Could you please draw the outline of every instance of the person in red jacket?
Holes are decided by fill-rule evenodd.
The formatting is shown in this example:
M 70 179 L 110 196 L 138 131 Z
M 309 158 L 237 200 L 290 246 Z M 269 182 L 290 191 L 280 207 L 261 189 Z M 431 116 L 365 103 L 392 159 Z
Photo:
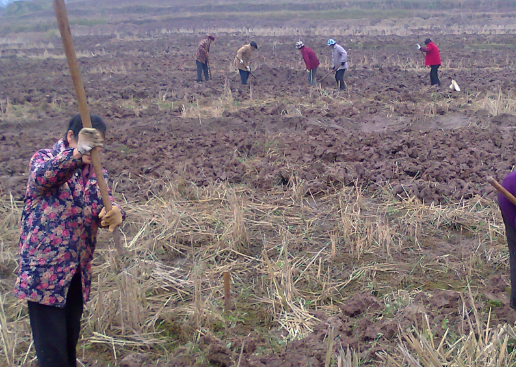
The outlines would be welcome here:
M 438 70 L 441 65 L 441 60 L 439 50 L 437 46 L 429 38 L 424 41 L 426 46 L 421 46 L 417 44 L 418 49 L 422 52 L 426 54 L 425 57 L 425 66 L 430 66 L 431 70 L 430 73 L 430 77 L 431 85 L 436 85 L 441 86 L 441 83 L 438 76 Z
M 303 57 L 306 66 L 308 81 L 311 85 L 316 85 L 315 78 L 316 72 L 319 65 L 319 61 L 314 51 L 310 48 L 306 47 L 302 41 L 298 41 L 296 44 L 296 48 L 299 49 Z

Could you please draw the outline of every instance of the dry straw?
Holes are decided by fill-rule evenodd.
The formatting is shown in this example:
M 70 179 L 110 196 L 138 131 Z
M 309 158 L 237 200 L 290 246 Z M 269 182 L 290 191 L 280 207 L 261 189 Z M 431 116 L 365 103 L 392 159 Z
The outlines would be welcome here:
M 491 312 L 487 315 L 487 319 L 482 318 L 477 311 L 477 304 L 469 287 L 469 298 L 466 302 L 461 296 L 463 305 L 461 317 L 466 320 L 470 331 L 465 333 L 456 340 L 450 343 L 448 336 L 451 329 L 446 330 L 445 335 L 439 340 L 434 336 L 428 314 L 423 315 L 421 328 L 408 332 L 400 330 L 400 338 L 399 349 L 403 358 L 389 356 L 385 359 L 393 366 L 431 367 L 440 366 L 456 366 L 460 367 L 481 366 L 493 366 L 508 367 L 513 366 L 516 358 L 516 351 L 508 349 L 509 341 L 513 342 L 516 337 L 516 330 L 508 324 L 494 326 L 490 325 Z
M 223 184 L 197 187 L 179 178 L 173 182 L 164 181 L 148 202 L 122 203 L 130 218 L 123 228 L 131 255 L 122 265 L 108 244 L 109 236 L 102 231 L 95 259 L 92 298 L 86 307 L 82 345 L 101 344 L 108 348 L 117 359 L 128 350 L 148 350 L 170 342 L 166 325 L 176 324 L 178 343 L 196 342 L 199 337 L 229 322 L 227 317 L 242 317 L 242 311 L 251 307 L 261 320 L 267 320 L 267 327 L 277 329 L 286 340 L 295 340 L 308 335 L 320 321 L 314 314 L 315 310 L 331 315 L 355 292 L 364 292 L 385 276 L 433 273 L 438 276 L 452 270 L 462 279 L 478 274 L 478 269 L 507 266 L 507 253 L 499 250 L 503 240 L 503 229 L 496 204 L 479 197 L 445 206 L 423 204 L 414 199 L 397 200 L 386 189 L 372 193 L 359 188 L 343 188 L 316 198 L 299 194 L 306 183 L 299 180 L 290 188 L 273 190 L 259 195 L 244 187 L 233 187 Z M 9 291 L 14 280 L 13 275 L 0 281 L 5 296 L 1 297 L 0 317 L 2 358 L 13 366 L 34 357 L 24 303 L 15 300 Z M 404 263 L 395 260 L 402 253 L 421 253 L 422 242 L 435 236 L 444 236 L 460 227 L 476 239 L 475 250 L 456 258 L 427 259 L 422 255 Z M 0 202 L 0 266 L 15 271 L 20 203 L 5 197 Z M 233 305 L 229 316 L 224 315 L 224 290 L 221 275 L 231 270 Z M 357 362 L 356 352 L 341 350 L 331 357 L 341 365 Z M 397 284 L 385 284 L 384 292 L 395 292 Z M 386 305 L 399 304 L 391 300 L 385 300 Z

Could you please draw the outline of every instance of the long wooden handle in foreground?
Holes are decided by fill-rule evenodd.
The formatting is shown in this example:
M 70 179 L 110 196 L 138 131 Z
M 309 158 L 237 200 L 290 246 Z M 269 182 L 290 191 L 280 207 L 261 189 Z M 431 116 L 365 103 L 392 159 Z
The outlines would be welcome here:
M 513 195 L 496 181 L 494 178 L 490 177 L 488 177 L 487 180 L 493 187 L 501 193 L 514 205 L 516 205 L 516 197 Z
M 87 104 L 84 86 L 81 77 L 69 24 L 68 16 L 66 6 L 64 0 L 53 0 L 53 3 L 64 48 L 71 74 L 82 122 L 84 127 L 88 128 L 92 128 L 91 120 Z M 101 163 L 97 147 L 91 151 L 91 156 L 102 198 L 103 204 L 107 213 L 112 209 L 112 204 L 109 197 L 107 184 L 104 177 Z M 120 228 L 116 228 L 113 235 L 117 250 L 121 255 L 124 251 L 121 241 Z

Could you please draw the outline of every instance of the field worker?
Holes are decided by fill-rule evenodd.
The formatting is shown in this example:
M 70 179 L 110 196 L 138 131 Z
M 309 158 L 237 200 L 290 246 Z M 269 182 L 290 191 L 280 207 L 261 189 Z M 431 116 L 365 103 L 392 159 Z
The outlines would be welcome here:
M 235 65 L 239 71 L 241 79 L 242 84 L 246 85 L 248 79 L 251 72 L 250 63 L 252 54 L 254 50 L 258 49 L 257 43 L 253 41 L 249 44 L 245 45 L 238 50 L 235 60 Z
M 208 35 L 203 39 L 200 42 L 198 46 L 196 55 L 197 77 L 197 82 L 202 82 L 202 74 L 204 71 L 204 76 L 206 81 L 210 80 L 209 79 L 209 58 L 210 44 L 216 39 L 212 35 Z
M 498 199 L 505 227 L 506 237 L 509 250 L 510 264 L 511 293 L 509 306 L 516 311 L 516 206 L 509 201 L 503 194 L 499 193 Z M 516 171 L 512 171 L 503 180 L 501 185 L 512 194 L 516 196 Z
M 331 39 L 327 40 L 327 45 L 332 48 L 332 55 L 333 65 L 332 69 L 336 70 L 335 77 L 340 90 L 344 90 L 345 88 L 344 78 L 344 74 L 348 66 L 347 57 L 347 53 L 345 49 L 341 46 L 337 44 L 335 40 Z
M 105 212 L 98 184 L 91 162 L 90 152 L 94 147 L 102 148 L 107 126 L 99 116 L 91 115 L 92 128 L 84 128 L 79 114 L 70 120 L 64 137 L 51 148 L 37 151 L 31 159 L 27 190 L 21 220 L 21 231 L 19 253 L 19 271 L 14 290 L 16 297 L 27 301 L 30 323 L 36 352 L 40 367 L 76 367 L 76 347 L 80 332 L 80 323 L 84 302 L 88 301 L 92 277 L 92 263 L 98 227 L 108 227 L 111 232 L 123 222 L 123 212 L 115 204 L 110 212 Z
M 296 48 L 300 50 L 305 63 L 308 77 L 308 82 L 312 85 L 316 85 L 315 78 L 317 69 L 319 65 L 319 61 L 314 51 L 304 45 L 304 44 L 301 40 L 296 43 Z
M 422 52 L 426 54 L 425 57 L 425 66 L 430 66 L 431 70 L 430 73 L 430 77 L 431 85 L 436 85 L 441 86 L 441 83 L 438 76 L 438 70 L 441 64 L 441 60 L 439 50 L 437 46 L 429 38 L 424 41 L 425 46 L 421 46 L 417 44 L 418 49 Z

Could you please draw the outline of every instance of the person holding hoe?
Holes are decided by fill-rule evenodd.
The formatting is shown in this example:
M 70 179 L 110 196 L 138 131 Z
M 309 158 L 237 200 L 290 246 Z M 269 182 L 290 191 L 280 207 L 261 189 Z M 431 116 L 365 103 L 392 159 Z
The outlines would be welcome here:
M 437 46 L 433 43 L 431 39 L 427 38 L 424 42 L 425 46 L 421 46 L 420 44 L 417 44 L 417 48 L 422 52 L 425 53 L 425 66 L 429 66 L 431 69 L 430 73 L 430 77 L 431 85 L 436 85 L 440 86 L 441 84 L 438 75 L 438 70 L 441 65 L 441 60 L 439 50 Z
M 333 62 L 332 69 L 335 70 L 335 78 L 338 86 L 340 90 L 345 90 L 346 88 L 344 81 L 344 76 L 345 72 L 348 67 L 347 57 L 348 57 L 346 50 L 341 46 L 333 39 L 329 39 L 327 42 L 327 46 L 332 48 L 332 60 Z
M 104 226 L 112 232 L 123 222 L 124 213 L 115 203 L 110 211 L 106 213 L 90 155 L 92 149 L 101 148 L 106 134 L 106 125 L 100 116 L 91 115 L 92 128 L 84 128 L 79 114 L 69 121 L 64 137 L 51 148 L 37 151 L 31 159 L 26 195 L 21 220 L 21 232 L 19 246 L 19 270 L 14 292 L 18 298 L 27 301 L 30 323 L 36 352 L 40 367 L 76 367 L 76 347 L 79 338 L 83 306 L 89 297 L 92 278 L 92 262 L 96 244 L 97 229 Z
M 200 42 L 198 46 L 196 56 L 197 78 L 197 82 L 202 82 L 202 74 L 204 71 L 204 77 L 207 82 L 210 78 L 209 69 L 209 54 L 211 43 L 216 39 L 212 35 L 208 35 L 203 39 Z
M 498 195 L 498 200 L 505 228 L 505 233 L 509 251 L 510 274 L 511 290 L 509 305 L 512 309 L 516 310 L 516 205 L 511 202 L 505 195 L 500 192 Z M 500 185 L 507 190 L 512 195 L 516 196 L 516 171 L 511 171 L 504 179 Z
M 301 53 L 306 66 L 307 75 L 309 84 L 316 85 L 315 78 L 316 72 L 319 65 L 319 61 L 314 51 L 304 45 L 304 44 L 301 40 L 296 43 L 296 48 L 300 50 Z
M 249 44 L 245 45 L 238 50 L 234 61 L 235 65 L 238 70 L 240 74 L 242 84 L 246 85 L 249 77 L 251 73 L 250 61 L 254 50 L 259 49 L 255 41 L 253 41 Z

